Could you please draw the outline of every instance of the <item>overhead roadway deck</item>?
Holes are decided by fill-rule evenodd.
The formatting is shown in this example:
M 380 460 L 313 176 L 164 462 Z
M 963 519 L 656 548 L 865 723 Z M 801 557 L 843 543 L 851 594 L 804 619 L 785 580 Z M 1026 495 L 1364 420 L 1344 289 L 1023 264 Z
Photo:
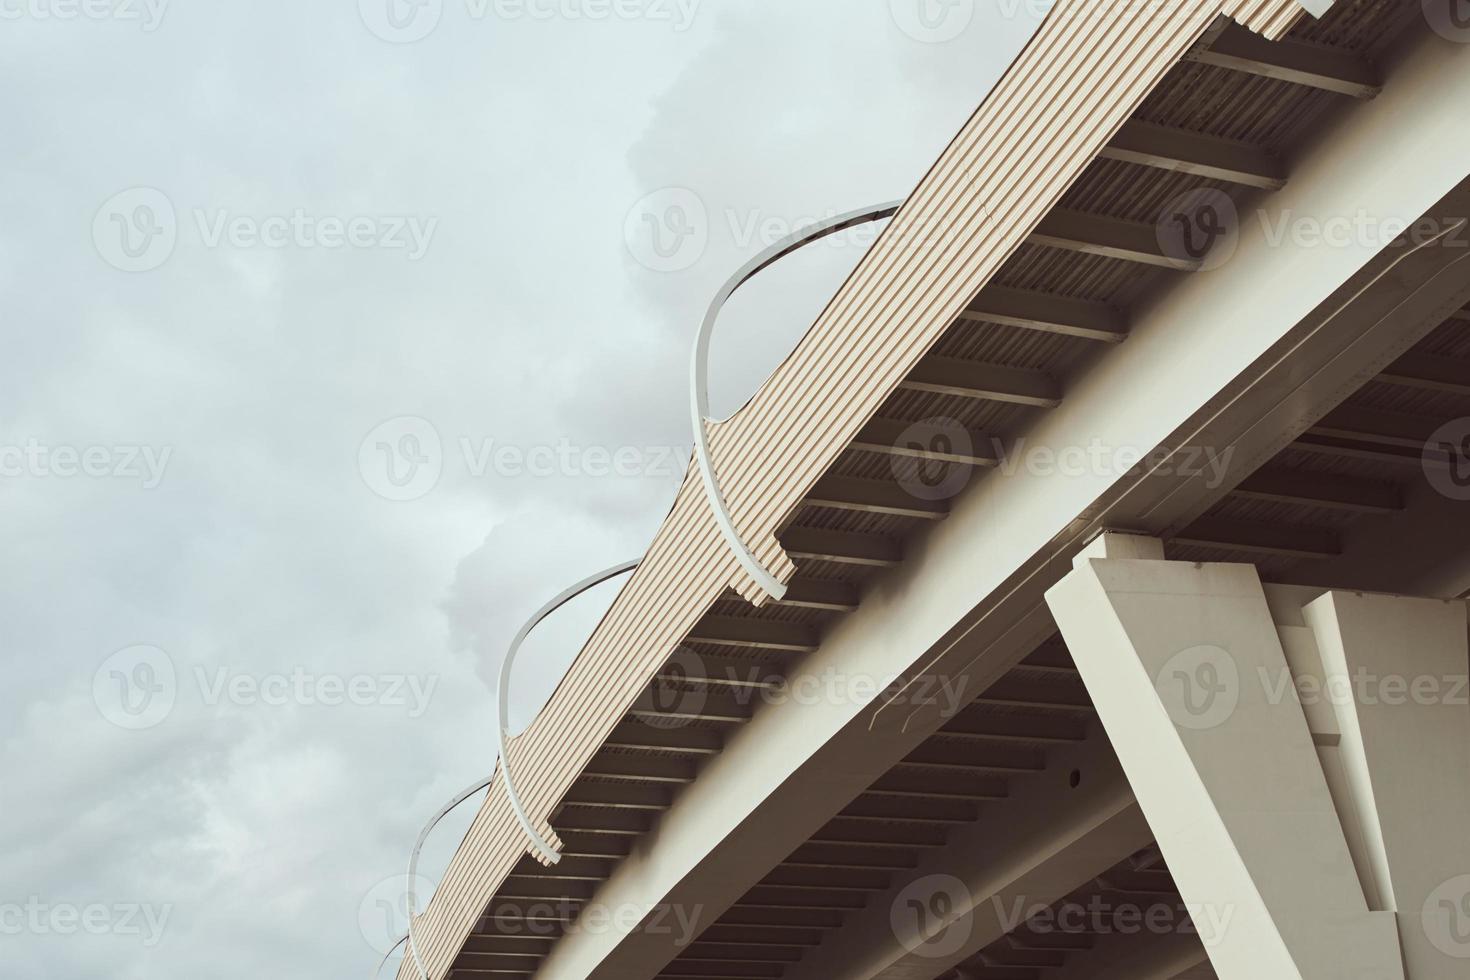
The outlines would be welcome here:
M 419 926 L 435 977 L 936 977 L 841 961 L 843 925 L 882 908 L 906 875 L 975 827 L 1015 827 L 1023 801 L 1116 768 L 1086 692 L 1039 599 L 1090 531 L 1107 522 L 1163 536 L 1173 559 L 1252 562 L 1275 581 L 1389 587 L 1406 580 L 1378 556 L 1390 540 L 1418 534 L 1442 552 L 1414 583 L 1470 590 L 1461 541 L 1423 529 L 1450 505 L 1427 484 L 1422 442 L 1442 424 L 1470 413 L 1470 269 L 1439 279 L 1450 258 L 1357 244 L 1327 256 L 1264 244 L 1263 224 L 1357 200 L 1444 218 L 1469 212 L 1453 194 L 1470 167 L 1410 157 L 1430 132 L 1447 132 L 1430 107 L 1408 118 L 1445 72 L 1470 77 L 1470 55 L 1428 34 L 1415 1 L 1340 2 L 1317 21 L 1285 2 L 1241 8 L 1254 28 L 1289 32 L 1275 42 L 1210 16 L 1126 9 L 1176 33 L 1117 82 L 1118 120 L 1013 245 L 967 238 L 965 250 L 1004 253 L 926 342 L 918 325 L 865 334 L 873 372 L 843 410 L 806 417 L 804 356 L 866 322 L 854 312 L 872 297 L 885 265 L 946 262 L 957 284 L 966 261 L 950 238 L 871 252 L 788 363 L 714 441 L 736 519 L 755 540 L 772 514 L 773 543 L 757 551 L 792 574 L 784 600 L 758 604 L 716 535 L 696 483 L 687 483 L 654 548 L 512 757 L 565 854 L 549 869 L 527 856 L 497 784 Z M 1028 493 L 1033 474 L 1005 469 L 1032 448 L 1076 445 L 1085 435 L 1144 451 L 1186 445 L 1232 454 L 1221 484 L 1142 473 L 1091 474 Z M 1238 258 L 1201 272 L 1162 246 L 1155 225 L 1182 195 L 1204 189 L 1229 194 L 1241 215 Z M 913 687 L 899 704 L 795 705 L 784 685 L 833 671 L 962 685 L 964 709 L 944 719 Z M 1152 842 L 1121 784 L 1097 824 L 1047 828 L 1096 849 L 1098 871 L 1168 877 L 1158 861 L 1130 869 Z M 1003 932 L 946 976 L 1014 980 L 1060 976 L 1097 938 L 1057 951 Z M 620 907 L 664 902 L 699 910 L 700 936 L 681 950 L 660 930 L 564 932 L 587 902 Z M 1011 74 L 1033 70 L 1108 5 L 1060 2 Z M 1351 171 L 1345 152 L 1399 137 L 1362 166 L 1422 165 L 1412 194 Z M 917 207 L 954 207 L 965 185 L 942 179 L 966 151 L 962 133 L 913 197 Z M 1299 308 L 1269 311 L 1245 291 L 1288 262 Z M 951 418 L 971 434 L 967 448 L 913 436 L 912 424 Z M 916 464 L 962 488 L 933 500 L 904 488 Z M 833 449 L 822 452 L 781 435 L 807 417 Z M 1227 364 L 1225 296 L 1239 305 L 1239 350 Z M 1429 282 L 1420 298 L 1369 310 L 1379 293 L 1403 296 Z M 686 576 L 678 588 L 649 579 L 666 567 Z M 1159 952 L 1168 964 L 1199 952 L 1186 944 Z M 1027 88 L 1037 118 L 1057 107 Z M 1003 82 L 987 101 L 1023 98 Z M 908 294 L 948 290 L 931 277 Z M 762 430 L 770 445 L 736 450 Z M 1059 100 L 1087 90 L 1059 82 Z

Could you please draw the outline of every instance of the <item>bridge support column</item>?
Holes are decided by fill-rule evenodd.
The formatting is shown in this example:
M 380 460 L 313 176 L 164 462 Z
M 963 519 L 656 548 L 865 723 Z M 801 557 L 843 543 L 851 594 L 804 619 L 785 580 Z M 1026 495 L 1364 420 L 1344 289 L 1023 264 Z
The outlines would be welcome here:
M 1452 980 L 1470 975 L 1470 741 L 1470 694 L 1467 690 L 1467 619 L 1465 602 L 1330 591 L 1303 606 L 1300 613 L 1321 657 L 1323 699 L 1331 708 L 1338 731 L 1338 745 L 1323 750 L 1336 756 L 1334 790 L 1346 826 L 1353 826 L 1354 853 L 1369 906 L 1396 914 L 1407 977 L 1413 980 Z
M 1206 940 L 1210 961 L 1222 980 L 1401 980 L 1405 978 L 1394 914 L 1370 909 L 1267 598 L 1253 565 L 1165 562 L 1158 541 L 1105 534 L 1077 557 L 1073 569 L 1046 597 L 1185 902 L 1223 926 Z

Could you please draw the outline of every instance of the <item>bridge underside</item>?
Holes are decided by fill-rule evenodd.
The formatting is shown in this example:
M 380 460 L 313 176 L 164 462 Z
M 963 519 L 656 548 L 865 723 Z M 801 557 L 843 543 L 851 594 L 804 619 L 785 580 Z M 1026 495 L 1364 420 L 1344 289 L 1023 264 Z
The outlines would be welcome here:
M 1390 605 L 1365 616 L 1349 595 L 1363 590 L 1450 601 L 1470 593 L 1470 239 L 1469 48 L 1430 31 L 1417 0 L 1344 1 L 1274 43 L 1222 23 L 1191 50 L 909 374 L 777 535 L 799 571 L 783 601 L 758 608 L 732 592 L 715 602 L 550 815 L 565 856 L 551 868 L 524 857 L 501 883 L 451 964 L 453 978 L 866 980 L 1259 977 L 1452 978 L 1469 963 L 1455 915 L 1470 898 L 1435 890 L 1470 871 L 1470 855 L 1441 818 L 1391 803 L 1412 793 L 1439 812 L 1470 813 L 1470 708 L 1440 701 L 1391 716 L 1281 694 L 1361 668 L 1442 678 L 1466 674 L 1464 603 Z M 1207 680 L 1236 669 L 1235 709 L 1211 726 L 1178 714 L 1158 680 L 1170 655 L 1224 648 L 1229 661 L 1188 661 Z M 1177 210 L 1189 232 L 1201 201 L 1225 201 L 1238 217 L 1208 253 L 1180 253 L 1165 232 Z M 1184 604 L 1138 611 L 1123 600 L 1134 578 Z M 1356 229 L 1339 241 L 1317 233 L 1345 222 Z M 1363 654 L 1364 637 L 1399 658 Z

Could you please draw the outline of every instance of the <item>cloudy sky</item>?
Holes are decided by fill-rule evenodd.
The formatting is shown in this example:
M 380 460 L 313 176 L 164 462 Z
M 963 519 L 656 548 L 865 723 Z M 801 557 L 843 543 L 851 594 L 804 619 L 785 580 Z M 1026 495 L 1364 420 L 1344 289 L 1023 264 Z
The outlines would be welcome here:
M 0 364 L 0 657 L 0 973 L 23 978 L 369 977 L 394 917 L 381 906 L 421 825 L 446 799 L 493 768 L 494 680 L 503 646 L 529 611 L 573 580 L 642 551 L 669 506 L 688 457 L 686 368 L 690 339 L 709 296 L 744 258 L 801 223 L 906 194 L 1037 25 L 1037 3 L 1008 0 L 0 0 L 0 317 L 6 341 Z M 733 411 L 789 349 L 870 239 L 853 233 L 791 259 L 740 296 L 721 325 L 713 356 L 716 409 Z M 527 724 L 613 592 L 604 588 L 535 640 L 515 674 L 512 727 Z M 468 808 L 433 839 L 424 873 L 435 881 L 469 818 Z

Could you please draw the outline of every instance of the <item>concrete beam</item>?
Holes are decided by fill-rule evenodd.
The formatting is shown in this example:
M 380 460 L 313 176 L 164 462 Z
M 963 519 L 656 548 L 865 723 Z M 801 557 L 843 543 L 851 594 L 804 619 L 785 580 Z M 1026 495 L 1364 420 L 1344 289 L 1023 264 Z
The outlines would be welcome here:
M 1110 343 L 1119 343 L 1127 337 L 1127 321 L 1120 312 L 1104 304 L 998 286 L 987 286 L 960 316 L 960 320 L 984 323 L 992 323 Z
M 1378 95 L 1383 87 L 1378 74 L 1363 58 L 1351 52 L 1286 40 L 1271 42 L 1237 25 L 1230 24 L 1207 46 L 1201 47 L 1188 57 L 1195 62 L 1320 89 L 1361 99 L 1369 99 Z
M 920 362 L 899 386 L 901 390 L 918 391 L 1007 403 L 1050 408 L 1060 403 L 1061 397 L 1060 389 L 1055 380 L 1040 372 L 954 358 L 931 356 Z
M 892 567 L 901 560 L 901 547 L 892 539 L 878 535 L 813 528 L 796 527 L 787 529 L 781 536 L 782 547 L 795 561 L 814 560 L 874 567 Z
M 937 463 L 953 463 L 978 466 L 997 466 L 1001 460 L 1000 444 L 995 438 L 979 432 L 966 432 L 962 439 L 955 439 L 952 434 L 936 427 L 929 427 L 895 419 L 875 417 L 867 423 L 851 445 L 853 449 L 906 459 Z
M 1027 239 L 1029 244 L 1106 257 L 1153 266 L 1185 271 L 1196 271 L 1203 266 L 1203 259 L 1185 259 L 1172 256 L 1165 252 L 1155 226 L 1076 211 L 1057 209 L 1047 216 Z
M 925 520 L 942 520 L 949 510 L 942 499 L 925 499 L 908 492 L 900 483 L 841 476 L 826 476 L 803 498 L 806 505 L 858 513 L 903 517 Z
M 1101 153 L 1100 157 L 1266 189 L 1274 190 L 1286 185 L 1286 175 L 1281 162 L 1255 145 L 1147 123 L 1132 121 L 1123 126 Z

